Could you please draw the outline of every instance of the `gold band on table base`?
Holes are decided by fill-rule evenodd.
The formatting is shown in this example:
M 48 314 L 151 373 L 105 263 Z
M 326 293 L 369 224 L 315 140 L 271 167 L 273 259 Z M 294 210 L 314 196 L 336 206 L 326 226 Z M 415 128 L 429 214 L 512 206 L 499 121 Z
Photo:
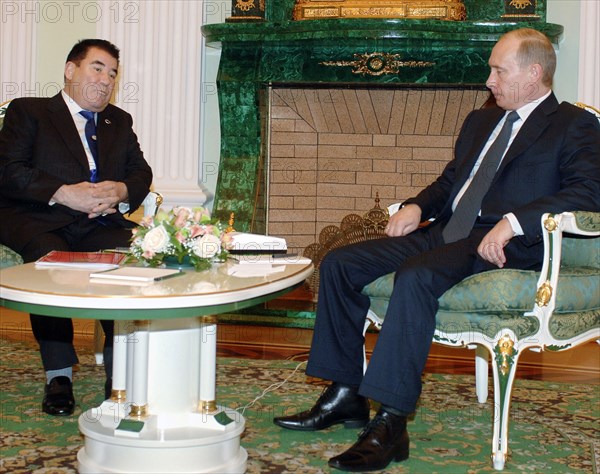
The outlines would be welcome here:
M 466 19 L 466 10 L 462 0 L 335 0 L 296 0 L 293 15 L 293 20 L 303 20 L 337 18 L 394 18 L 417 19 L 438 19 L 456 21 L 462 21 Z
M 112 389 L 111 392 L 110 400 L 120 403 L 121 403 L 125 402 L 126 398 L 126 390 L 118 390 Z
M 143 405 L 138 405 L 132 404 L 131 406 L 131 410 L 128 417 L 140 419 L 144 418 L 148 416 L 148 406 L 147 404 Z
M 205 324 L 217 324 L 218 320 L 218 318 L 214 315 L 208 315 L 206 316 L 201 316 L 199 317 L 200 323 Z
M 205 401 L 207 400 L 200 400 L 199 403 L 198 407 L 198 411 L 205 414 L 209 414 L 218 411 L 217 405 L 215 400 Z

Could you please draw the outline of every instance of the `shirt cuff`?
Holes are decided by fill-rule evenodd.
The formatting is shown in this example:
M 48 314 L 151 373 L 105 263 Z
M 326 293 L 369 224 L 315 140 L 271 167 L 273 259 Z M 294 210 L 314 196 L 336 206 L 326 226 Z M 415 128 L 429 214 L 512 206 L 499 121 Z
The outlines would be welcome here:
M 502 216 L 508 220 L 514 233 L 514 236 L 520 236 L 524 235 L 524 232 L 518 220 L 514 214 L 513 213 L 509 213 Z
M 130 209 L 129 203 L 127 202 L 120 202 L 118 205 L 118 209 L 121 214 L 126 214 Z
M 388 206 L 388 212 L 390 216 L 391 216 L 397 212 L 402 207 L 402 203 L 395 203 Z

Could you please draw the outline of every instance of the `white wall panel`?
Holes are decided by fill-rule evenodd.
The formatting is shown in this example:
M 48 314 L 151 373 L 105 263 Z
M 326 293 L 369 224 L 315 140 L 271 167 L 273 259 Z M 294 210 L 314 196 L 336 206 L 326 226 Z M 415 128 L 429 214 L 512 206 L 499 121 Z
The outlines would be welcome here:
M 117 22 L 115 16 L 102 17 L 98 25 L 98 36 L 114 42 L 121 50 L 120 83 L 115 103 L 132 114 L 134 118 L 134 126 L 146 157 L 154 172 L 154 189 L 164 194 L 166 206 L 178 204 L 187 205 L 203 205 L 208 198 L 201 184 L 200 124 L 201 90 L 201 23 L 203 2 L 197 1 L 175 0 L 167 1 L 147 0 L 134 2 L 128 1 L 118 2 L 122 14 Z
M 0 9 L 1 18 L 0 23 L 0 103 L 19 97 L 40 95 L 42 86 L 35 79 L 35 61 L 31 60 L 35 57 L 36 33 L 36 26 L 42 15 L 36 2 L 28 0 L 20 2 L 3 3 Z
M 600 108 L 600 3 L 596 0 L 582 0 L 580 14 L 581 21 L 580 36 L 578 100 L 590 105 Z

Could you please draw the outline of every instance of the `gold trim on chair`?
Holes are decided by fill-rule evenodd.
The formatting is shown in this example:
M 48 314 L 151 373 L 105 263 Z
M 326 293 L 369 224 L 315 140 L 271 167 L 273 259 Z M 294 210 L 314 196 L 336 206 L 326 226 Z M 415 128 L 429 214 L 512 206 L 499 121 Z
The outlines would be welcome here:
M 586 104 L 582 102 L 575 102 L 574 105 L 590 112 L 597 116 L 600 121 L 600 109 L 597 108 L 593 106 Z

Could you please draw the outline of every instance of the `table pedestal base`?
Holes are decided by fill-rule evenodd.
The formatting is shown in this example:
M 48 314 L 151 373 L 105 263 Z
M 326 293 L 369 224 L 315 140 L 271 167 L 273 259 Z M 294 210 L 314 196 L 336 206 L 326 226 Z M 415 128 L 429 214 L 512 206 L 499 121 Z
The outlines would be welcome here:
M 240 438 L 245 426 L 244 418 L 238 412 L 216 405 L 216 317 L 205 316 L 196 318 L 144 321 L 137 320 L 126 324 L 118 322 L 115 326 L 113 373 L 113 389 L 124 392 L 124 399 L 104 401 L 100 406 L 86 411 L 79 417 L 79 429 L 85 438 L 84 447 L 78 452 L 79 472 L 83 474 L 112 473 L 245 473 L 247 453 L 240 445 Z
M 124 426 L 119 411 L 124 409 L 123 405 L 108 401 L 98 407 L 87 411 L 80 416 L 79 423 L 80 430 L 85 437 L 85 444 L 78 454 L 79 472 L 83 474 L 114 473 L 244 473 L 246 468 L 247 452 L 240 444 L 240 436 L 244 429 L 245 421 L 238 412 L 221 407 L 213 414 L 191 413 L 183 420 L 178 416 L 151 415 L 144 419 L 142 430 L 137 433 L 136 420 L 129 420 Z

